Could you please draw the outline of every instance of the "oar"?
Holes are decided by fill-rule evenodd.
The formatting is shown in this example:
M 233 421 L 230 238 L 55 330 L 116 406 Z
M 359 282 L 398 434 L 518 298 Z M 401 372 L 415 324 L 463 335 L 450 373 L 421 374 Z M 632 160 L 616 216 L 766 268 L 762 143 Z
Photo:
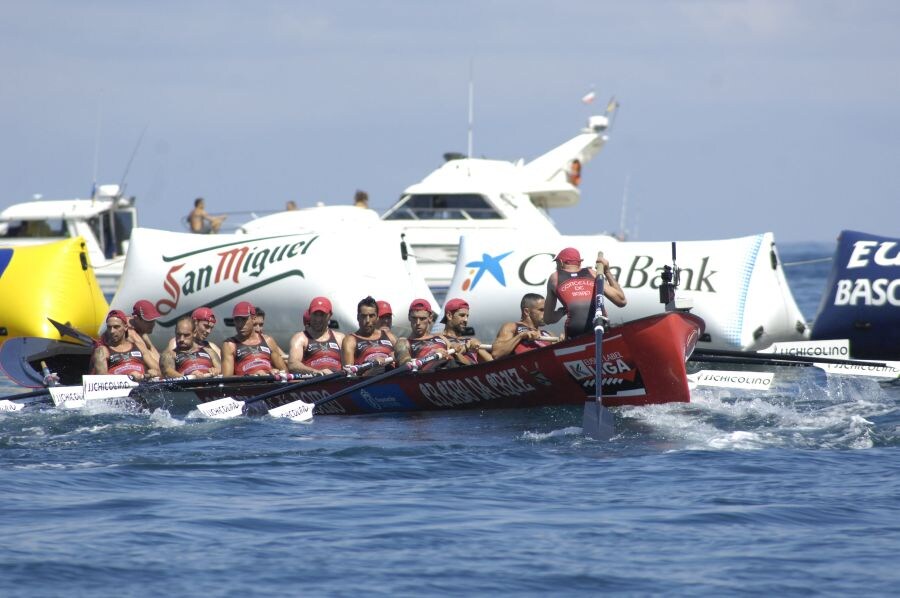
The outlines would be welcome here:
M 55 327 L 61 336 L 66 336 L 73 338 L 86 345 L 90 346 L 94 344 L 94 339 L 85 333 L 78 330 L 77 329 L 66 324 L 61 323 L 53 319 L 48 317 L 48 321 Z
M 725 357 L 732 358 L 736 361 L 745 360 L 749 363 L 756 363 L 760 361 L 775 362 L 807 363 L 812 364 L 820 363 L 840 365 L 847 365 L 885 367 L 886 363 L 868 361 L 835 359 L 823 357 L 764 353 L 752 351 L 743 351 L 712 349 L 695 349 L 691 357 L 693 361 L 703 361 L 702 357 Z
M 583 416 L 583 433 L 590 438 L 598 440 L 609 440 L 615 433 L 613 415 L 602 402 L 602 364 L 603 360 L 602 345 L 605 318 L 603 314 L 605 278 L 599 272 L 595 281 L 595 313 L 594 322 L 595 344 L 595 389 L 594 398 L 585 401 Z M 598 252 L 598 258 L 602 257 L 602 252 Z
M 302 381 L 277 388 L 243 401 L 234 400 L 233 396 L 198 404 L 197 409 L 206 417 L 218 419 L 226 419 L 240 416 L 243 412 L 245 405 L 250 404 L 302 388 L 306 386 L 339 378 L 348 375 L 343 370 L 330 374 L 306 379 Z M 357 366 L 357 371 L 361 371 L 361 366 Z M 376 365 L 373 361 L 372 365 Z
M 687 376 L 689 382 L 696 386 L 704 386 L 734 388 L 753 390 L 769 390 L 773 382 L 774 374 L 770 372 L 736 371 L 718 370 L 701 370 Z
M 297 400 L 269 410 L 270 416 L 289 418 L 295 421 L 302 422 L 311 421 L 316 407 L 346 396 L 373 384 L 405 372 L 417 370 L 426 364 L 445 358 L 437 352 L 420 359 L 416 359 L 396 368 L 371 377 L 312 403 L 308 403 L 302 400 Z M 449 350 L 448 356 L 453 354 L 453 350 Z

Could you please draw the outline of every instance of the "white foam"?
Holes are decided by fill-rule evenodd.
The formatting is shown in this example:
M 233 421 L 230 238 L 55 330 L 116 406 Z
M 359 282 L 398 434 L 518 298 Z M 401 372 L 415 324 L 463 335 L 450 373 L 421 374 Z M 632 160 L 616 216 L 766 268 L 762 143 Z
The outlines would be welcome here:
M 544 433 L 527 431 L 523 432 L 522 438 L 525 440 L 536 441 L 538 442 L 553 438 L 568 436 L 576 436 L 582 434 L 582 428 L 573 426 Z

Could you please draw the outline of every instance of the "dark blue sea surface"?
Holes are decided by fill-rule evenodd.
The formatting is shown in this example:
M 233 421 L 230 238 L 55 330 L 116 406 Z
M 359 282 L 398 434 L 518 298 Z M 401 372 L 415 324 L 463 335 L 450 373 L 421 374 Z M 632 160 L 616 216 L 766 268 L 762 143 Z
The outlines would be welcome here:
M 582 437 L 580 408 L 361 417 L 318 417 L 311 425 L 267 418 L 208 421 L 170 416 L 167 412 L 90 414 L 54 410 L 0 415 L 0 531 L 0 592 L 3 596 L 300 595 L 535 595 L 619 593 L 637 595 L 895 595 L 900 587 L 900 385 L 867 379 L 827 376 L 816 368 L 792 368 L 777 377 L 775 390 L 764 393 L 718 389 L 695 391 L 692 403 L 616 410 L 617 436 L 607 443 Z M 788 277 L 803 312 L 813 318 L 829 264 L 789 266 Z M 780 248 L 785 263 L 829 256 L 831 245 L 789 245 Z

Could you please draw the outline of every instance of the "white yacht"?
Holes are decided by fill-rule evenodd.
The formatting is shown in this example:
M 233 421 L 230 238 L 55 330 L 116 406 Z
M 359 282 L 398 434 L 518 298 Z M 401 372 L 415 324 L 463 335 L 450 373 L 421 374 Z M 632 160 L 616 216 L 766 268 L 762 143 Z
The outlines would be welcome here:
M 36 199 L 30 201 L 11 205 L 0 212 L 0 246 L 10 247 L 41 244 L 65 238 L 83 237 L 89 259 L 104 295 L 111 297 L 116 290 L 122 272 L 129 239 L 132 231 L 137 225 L 137 215 L 133 197 L 125 197 L 119 185 L 98 185 L 91 199 L 50 200 Z
M 399 200 L 379 218 L 375 211 L 348 206 L 320 206 L 273 214 L 256 219 L 237 228 L 237 233 L 258 234 L 284 230 L 326 232 L 348 227 L 388 227 L 397 233 L 398 244 L 403 235 L 405 242 L 403 250 L 414 254 L 428 285 L 440 296 L 447 288 L 453 277 L 461 235 L 513 231 L 521 235 L 538 235 L 541 239 L 560 235 L 546 211 L 551 208 L 574 206 L 580 201 L 579 183 L 582 167 L 600 151 L 606 142 L 609 119 L 606 114 L 589 117 L 588 126 L 572 138 L 530 162 L 470 158 L 459 154 L 445 154 L 445 163 L 421 181 L 405 189 Z

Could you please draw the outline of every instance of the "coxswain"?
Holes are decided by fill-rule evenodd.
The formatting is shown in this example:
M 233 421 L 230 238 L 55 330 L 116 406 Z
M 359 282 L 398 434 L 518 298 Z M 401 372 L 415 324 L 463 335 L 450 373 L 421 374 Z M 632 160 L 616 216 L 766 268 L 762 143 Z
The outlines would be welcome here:
M 465 347 L 462 354 L 472 363 L 478 363 L 494 359 L 490 352 L 482 347 L 481 341 L 472 335 L 468 323 L 470 308 L 469 304 L 464 300 L 459 298 L 452 298 L 445 303 L 444 310 L 444 315 L 440 322 L 445 324 L 444 334 L 449 340 L 463 343 Z
M 292 373 L 328 374 L 341 371 L 342 365 L 341 345 L 344 339 L 344 333 L 330 330 L 329 325 L 332 314 L 332 303 L 325 297 L 314 297 L 307 310 L 310 320 L 304 331 L 296 333 L 291 340 L 288 367 Z
M 359 302 L 357 308 L 357 319 L 359 328 L 353 333 L 345 335 L 342 345 L 342 364 L 347 365 L 359 365 L 370 362 L 382 363 L 388 358 L 394 358 L 394 348 L 398 340 L 393 333 L 382 329 L 378 327 L 378 308 L 376 300 L 369 296 Z
M 163 376 L 169 378 L 184 376 L 191 376 L 201 378 L 216 376 L 221 373 L 221 363 L 216 352 L 198 343 L 196 337 L 196 320 L 191 316 L 184 316 L 177 321 L 175 329 L 174 344 L 173 348 L 165 350 L 160 357 L 160 365 Z
M 193 323 L 193 336 L 197 345 L 206 350 L 211 351 L 216 353 L 216 357 L 221 361 L 221 348 L 207 339 L 215 327 L 217 320 L 213 311 L 208 307 L 199 307 L 193 311 L 190 317 Z M 176 339 L 174 336 L 167 345 L 166 350 L 171 350 L 175 349 L 176 343 Z
M 609 263 L 600 252 L 595 263 L 596 268 L 581 268 L 582 259 L 577 249 L 568 247 L 561 250 L 555 258 L 557 270 L 548 278 L 545 308 L 545 323 L 550 324 L 556 323 L 566 315 L 565 330 L 565 338 L 571 338 L 593 331 L 594 327 L 593 321 L 596 309 L 595 285 L 598 274 L 605 277 L 604 296 L 618 307 L 624 307 L 627 302 L 625 294 L 611 270 Z M 561 305 L 557 309 L 557 299 Z
M 254 331 L 254 327 L 258 326 L 256 320 L 256 310 L 250 302 L 242 301 L 233 308 L 232 316 L 234 321 L 235 335 L 225 340 L 222 346 L 222 372 L 224 376 L 265 375 L 283 373 L 287 368 L 280 351 L 272 348 L 275 344 L 271 337 L 263 333 L 258 334 Z
M 160 354 L 150 337 L 155 327 L 156 321 L 162 316 L 152 302 L 143 299 L 137 301 L 133 306 L 132 315 L 128 321 L 128 339 L 146 355 L 156 364 L 155 370 L 159 371 L 159 360 Z
M 120 310 L 111 310 L 106 317 L 106 330 L 92 353 L 90 370 L 90 374 L 106 374 L 127 375 L 132 379 L 138 381 L 159 376 L 158 365 L 133 342 L 128 339 L 128 316 Z
M 392 324 L 392 319 L 393 317 L 391 305 L 386 301 L 382 300 L 378 300 L 377 302 L 378 327 L 391 332 Z
M 434 334 L 430 332 L 435 320 L 433 311 L 429 302 L 424 299 L 416 299 L 409 305 L 408 318 L 412 331 L 408 338 L 398 340 L 396 347 L 397 362 L 401 365 L 413 359 L 421 359 L 436 353 L 441 355 L 445 359 L 450 356 L 449 349 L 454 349 L 456 353 L 464 353 L 465 345 L 461 342 L 453 342 L 442 334 Z M 460 354 L 460 363 L 471 364 L 470 360 Z M 441 362 L 436 362 L 431 366 L 435 367 Z
M 551 336 L 541 328 L 544 324 L 545 299 L 540 294 L 526 293 L 520 303 L 520 321 L 506 323 L 500 328 L 492 346 L 492 357 L 496 359 L 514 353 L 518 354 L 551 344 L 550 340 L 541 340 Z

